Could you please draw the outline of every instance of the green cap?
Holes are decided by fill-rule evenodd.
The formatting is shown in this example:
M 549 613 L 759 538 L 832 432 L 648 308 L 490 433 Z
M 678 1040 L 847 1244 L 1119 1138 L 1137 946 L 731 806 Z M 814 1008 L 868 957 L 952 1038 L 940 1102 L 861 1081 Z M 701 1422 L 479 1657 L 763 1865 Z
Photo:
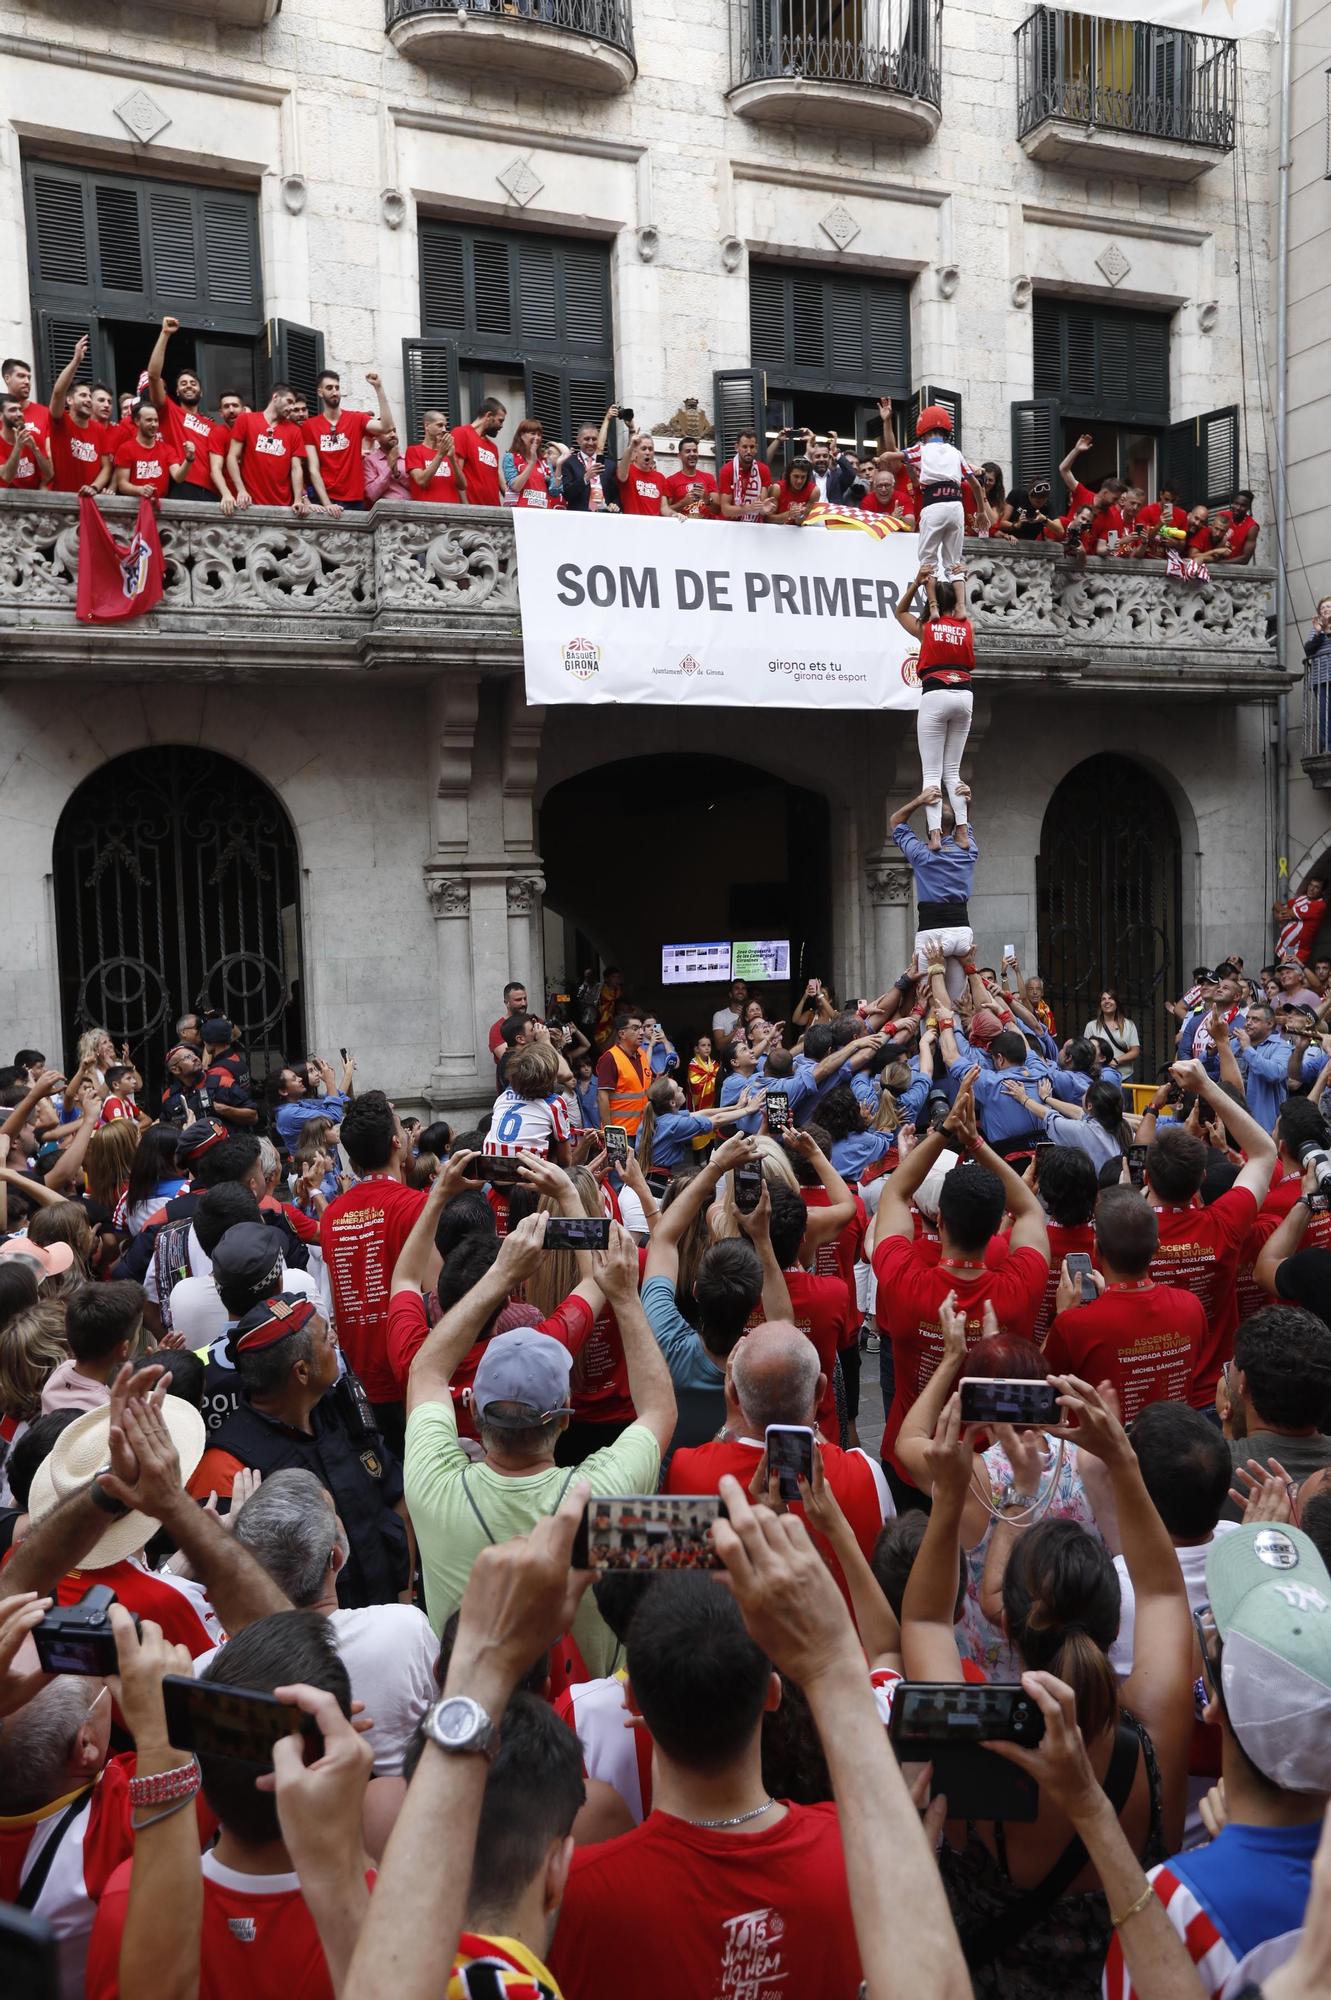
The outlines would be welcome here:
M 1331 1793 L 1331 1575 L 1311 1538 L 1291 1526 L 1243 1525 L 1213 1542 L 1205 1566 L 1211 1609 L 1222 1642 L 1221 1685 L 1226 1714 L 1241 1747 L 1259 1771 L 1280 1788 L 1303 1793 Z

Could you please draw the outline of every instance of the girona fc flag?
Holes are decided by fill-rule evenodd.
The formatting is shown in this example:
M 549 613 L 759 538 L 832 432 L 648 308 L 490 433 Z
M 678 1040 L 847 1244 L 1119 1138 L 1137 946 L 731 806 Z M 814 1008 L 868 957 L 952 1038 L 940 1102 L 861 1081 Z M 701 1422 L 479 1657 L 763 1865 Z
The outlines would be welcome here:
M 91 494 L 80 497 L 80 525 L 77 582 L 77 618 L 84 622 L 106 622 L 135 617 L 151 609 L 164 594 L 165 567 L 155 514 L 150 500 L 142 499 L 131 539 L 123 542 L 113 535 Z

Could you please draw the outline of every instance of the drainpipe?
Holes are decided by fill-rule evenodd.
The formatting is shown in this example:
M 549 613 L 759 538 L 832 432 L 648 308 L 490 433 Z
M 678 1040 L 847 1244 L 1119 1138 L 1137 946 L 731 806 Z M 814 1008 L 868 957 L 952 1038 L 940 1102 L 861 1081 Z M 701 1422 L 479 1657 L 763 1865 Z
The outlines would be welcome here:
M 1275 486 L 1277 561 L 1276 648 L 1278 664 L 1283 673 L 1289 625 L 1290 594 L 1287 579 L 1288 493 L 1286 476 L 1288 423 L 1287 369 L 1288 337 L 1288 275 L 1291 161 L 1291 121 L 1293 0 L 1282 0 L 1278 186 L 1277 296 L 1276 311 L 1276 477 Z M 1286 895 L 1290 834 L 1289 764 L 1289 693 L 1282 685 L 1276 705 L 1278 739 L 1275 760 L 1276 794 L 1277 900 Z

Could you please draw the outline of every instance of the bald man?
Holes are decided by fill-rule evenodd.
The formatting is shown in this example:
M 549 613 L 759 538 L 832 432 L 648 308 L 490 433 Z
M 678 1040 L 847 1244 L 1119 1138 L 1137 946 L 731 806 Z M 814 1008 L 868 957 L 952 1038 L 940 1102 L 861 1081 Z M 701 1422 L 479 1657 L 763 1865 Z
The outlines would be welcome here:
M 726 1423 L 724 1436 L 703 1445 L 676 1450 L 671 1461 L 666 1491 L 686 1494 L 717 1493 L 721 1476 L 729 1471 L 748 1489 L 765 1449 L 765 1431 L 772 1424 L 815 1428 L 815 1416 L 826 1382 L 814 1343 L 790 1321 L 769 1321 L 741 1337 L 728 1356 L 725 1381 Z M 858 1448 L 846 1450 L 818 1439 L 825 1479 L 841 1507 L 866 1558 L 870 1557 L 884 1521 L 896 1510 L 877 1461 Z M 842 1574 L 823 1536 L 813 1535 L 844 1591 Z M 803 1503 L 794 1502 L 790 1510 L 803 1517 Z

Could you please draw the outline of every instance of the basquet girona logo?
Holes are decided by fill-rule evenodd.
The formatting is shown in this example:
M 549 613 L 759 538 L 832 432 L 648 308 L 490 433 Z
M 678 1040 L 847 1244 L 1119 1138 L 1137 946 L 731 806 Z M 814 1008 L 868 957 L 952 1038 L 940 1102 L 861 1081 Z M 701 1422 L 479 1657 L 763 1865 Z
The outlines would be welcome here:
M 904 684 L 910 687 L 918 687 L 920 683 L 918 668 L 919 654 L 915 651 L 904 658 L 901 665 L 901 677 Z
M 597 643 L 586 637 L 574 637 L 560 647 L 565 672 L 584 682 L 599 673 L 601 649 Z

